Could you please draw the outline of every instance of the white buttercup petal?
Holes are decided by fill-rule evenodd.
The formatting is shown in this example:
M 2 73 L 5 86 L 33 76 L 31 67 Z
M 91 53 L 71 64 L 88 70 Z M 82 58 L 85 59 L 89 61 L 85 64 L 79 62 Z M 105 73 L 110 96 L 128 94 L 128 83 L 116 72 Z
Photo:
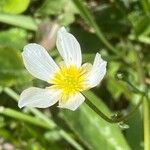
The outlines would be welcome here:
M 64 27 L 61 27 L 58 31 L 56 44 L 57 46 L 57 48 L 60 54 L 64 60 L 64 61 L 66 65 L 67 66 L 74 65 L 78 67 L 80 67 L 82 62 L 81 49 L 79 44 L 75 37 L 71 34 L 66 31 Z
M 48 88 L 44 89 L 33 87 L 31 87 L 25 90 L 21 93 L 20 98 L 18 104 L 19 108 L 21 108 L 25 106 L 34 107 L 42 108 L 46 108 L 53 105 L 54 104 L 59 100 L 60 96 L 60 95 L 59 91 L 57 91 L 53 89 Z
M 77 92 L 78 93 L 73 94 L 66 98 L 68 99 L 64 100 L 66 101 L 65 103 L 63 99 L 62 101 L 64 102 L 59 101 L 59 106 L 57 107 L 65 108 L 69 109 L 73 111 L 75 110 L 84 102 L 85 98 L 81 93 Z
M 33 43 L 32 43 L 25 46 L 22 53 L 23 59 L 25 66 L 30 73 L 35 77 L 45 81 L 48 81 L 50 79 L 54 72 L 58 70 L 59 69 L 57 65 L 54 61 L 50 56 L 46 50 L 41 46 L 37 44 Z
M 97 53 L 91 70 L 89 73 L 88 78 L 88 82 L 89 88 L 91 88 L 97 86 L 103 78 L 106 73 L 106 68 L 107 62 L 102 59 L 100 54 L 98 53 Z

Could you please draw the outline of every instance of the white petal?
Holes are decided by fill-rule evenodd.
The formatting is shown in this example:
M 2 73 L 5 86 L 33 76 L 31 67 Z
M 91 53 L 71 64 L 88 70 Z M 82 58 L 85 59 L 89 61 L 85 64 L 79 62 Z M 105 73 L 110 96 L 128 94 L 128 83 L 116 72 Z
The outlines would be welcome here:
M 67 66 L 74 65 L 78 67 L 80 67 L 82 62 L 81 49 L 79 44 L 75 37 L 71 34 L 66 31 L 64 27 L 61 27 L 58 31 L 56 44 L 57 46 L 57 48 L 60 54 L 63 58 L 66 65 Z
M 48 81 L 51 77 L 53 73 L 59 69 L 55 62 L 54 61 L 50 56 L 46 50 L 41 46 L 37 44 L 33 43 L 32 43 L 25 46 L 22 53 L 23 59 L 25 66 L 30 73 L 35 77 L 45 81 Z
M 91 70 L 89 73 L 88 82 L 89 87 L 91 88 L 97 86 L 103 78 L 106 73 L 106 68 L 107 62 L 102 59 L 100 54 L 98 53 L 97 53 Z
M 82 94 L 78 92 L 78 93 L 73 94 L 68 97 L 67 99 L 63 100 L 62 101 L 64 102 L 59 101 L 59 106 L 57 107 L 65 108 L 69 109 L 73 111 L 75 110 L 84 102 L 85 98 Z
M 59 100 L 60 96 L 60 95 L 59 91 L 54 90 L 49 88 L 44 89 L 33 87 L 31 87 L 25 90 L 21 93 L 20 98 L 18 104 L 19 108 L 21 108 L 25 106 L 33 107 L 44 108 L 48 107 L 54 104 Z
M 82 71 L 81 74 L 84 74 L 84 77 L 86 74 L 87 76 L 90 71 L 92 67 L 92 64 L 90 63 L 84 63 L 81 67 Z

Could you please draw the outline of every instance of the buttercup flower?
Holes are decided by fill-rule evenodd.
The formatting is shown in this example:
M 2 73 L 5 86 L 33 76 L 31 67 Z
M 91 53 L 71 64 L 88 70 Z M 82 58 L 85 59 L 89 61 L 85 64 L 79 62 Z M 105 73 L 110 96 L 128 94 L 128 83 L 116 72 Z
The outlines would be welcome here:
M 25 66 L 28 71 L 35 77 L 48 82 L 50 86 L 44 89 L 39 88 L 35 87 L 31 87 L 25 90 L 21 93 L 18 105 L 21 108 L 25 106 L 33 107 L 44 108 L 51 106 L 59 101 L 59 107 L 63 108 L 67 108 L 71 110 L 75 110 L 84 102 L 85 98 L 81 92 L 97 86 L 103 78 L 106 72 L 106 67 L 107 63 L 101 57 L 99 53 L 96 54 L 93 65 L 89 63 L 82 64 L 81 48 L 78 42 L 74 36 L 66 31 L 65 27 L 61 27 L 58 31 L 56 44 L 58 50 L 64 61 L 58 66 L 43 47 L 37 44 L 33 43 L 26 45 L 23 50 L 22 55 Z

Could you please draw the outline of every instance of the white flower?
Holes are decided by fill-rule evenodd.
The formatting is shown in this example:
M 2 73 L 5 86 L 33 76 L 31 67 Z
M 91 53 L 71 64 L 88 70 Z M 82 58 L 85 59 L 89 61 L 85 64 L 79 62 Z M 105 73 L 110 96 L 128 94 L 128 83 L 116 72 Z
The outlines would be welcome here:
M 106 61 L 104 61 L 99 53 L 97 53 L 94 62 L 92 66 L 89 62 L 82 65 L 82 59 L 80 46 L 78 42 L 74 36 L 66 31 L 64 27 L 61 27 L 58 32 L 56 45 L 57 45 L 58 50 L 64 61 L 63 65 L 58 66 L 43 47 L 35 43 L 26 45 L 23 50 L 22 54 L 24 63 L 27 70 L 35 77 L 47 82 L 51 85 L 44 89 L 39 88 L 35 87 L 31 87 L 25 90 L 21 93 L 18 105 L 21 108 L 25 106 L 43 108 L 49 107 L 59 101 L 59 107 L 63 108 L 67 108 L 71 110 L 75 110 L 84 102 L 85 98 L 81 93 L 83 91 L 94 87 L 98 85 L 103 78 L 106 72 Z

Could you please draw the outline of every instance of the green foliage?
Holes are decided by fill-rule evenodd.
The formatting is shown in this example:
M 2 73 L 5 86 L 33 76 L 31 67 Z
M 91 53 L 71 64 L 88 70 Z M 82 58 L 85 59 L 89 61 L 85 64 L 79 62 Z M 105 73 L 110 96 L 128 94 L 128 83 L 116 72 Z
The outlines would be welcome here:
M 26 0 L 0 0 L 0 148 L 4 149 L 7 143 L 15 149 L 44 150 L 50 149 L 55 150 L 85 150 L 143 150 L 143 128 L 142 121 L 143 119 L 141 110 L 137 111 L 135 115 L 125 122 L 129 127 L 129 129 L 125 129 L 117 124 L 111 124 L 105 121 L 100 117 L 84 103 L 78 110 L 74 111 L 66 110 L 62 110 L 54 106 L 48 109 L 43 109 L 27 108 L 20 110 L 17 105 L 17 101 L 21 92 L 29 85 L 39 87 L 46 87 L 47 84 L 32 77 L 27 71 L 24 66 L 21 55 L 22 50 L 25 45 L 30 42 L 41 43 L 46 47 L 52 57 L 59 63 L 60 57 L 54 46 L 49 49 L 48 45 L 55 42 L 56 32 L 53 32 L 55 26 L 66 26 L 69 31 L 75 35 L 81 45 L 83 56 L 83 62 L 93 62 L 96 52 L 100 52 L 103 58 L 108 62 L 107 69 L 107 73 L 101 85 L 86 93 L 86 96 L 91 99 L 96 106 L 105 114 L 110 117 L 114 114 L 127 114 L 133 109 L 142 96 L 134 90 L 125 82 L 116 78 L 118 74 L 123 76 L 126 80 L 131 82 L 136 88 L 143 90 L 143 82 L 147 88 L 150 83 L 150 66 L 149 62 L 150 58 L 149 52 L 150 46 L 150 4 L 149 0 L 133 0 L 127 1 L 123 0 L 117 1 L 100 1 L 96 0 L 92 1 L 76 0 L 38 0 L 34 1 Z
M 36 15 L 39 16 L 44 16 L 46 17 L 50 15 L 53 15 L 57 17 L 59 22 L 63 25 L 67 25 L 73 23 L 74 19 L 75 19 L 74 15 L 78 13 L 78 12 L 73 3 L 71 2 L 73 1 L 63 0 L 50 0 L 52 1 L 46 0 L 38 10 L 37 9 Z
M 39 9 L 37 13 L 44 16 L 45 15 L 59 15 L 61 13 L 64 6 L 64 0 L 50 0 L 52 1 L 46 0 L 43 4 Z M 59 2 L 59 6 L 58 4 Z
M 1 22 L 15 26 L 23 28 L 30 30 L 34 30 L 33 31 L 37 30 L 37 24 L 35 20 L 31 17 L 30 16 L 18 15 L 12 15 L 0 13 L 0 22 Z
M 0 5 L 0 11 L 5 13 L 14 14 L 18 14 L 23 12 L 28 8 L 30 0 L 20 0 L 22 1 L 18 0 L 1 0 Z
M 19 50 L 19 49 L 21 50 L 23 45 L 25 45 L 27 41 L 27 34 L 26 30 L 24 30 L 17 28 L 12 28 L 10 29 L 5 31 L 1 31 L 0 34 L 0 45 L 2 45 L 6 47 L 9 47 L 14 48 Z
M 90 149 L 94 149 L 98 150 L 105 149 L 116 150 L 116 147 L 120 149 L 124 149 L 128 150 L 130 149 L 128 145 L 124 139 L 123 135 L 122 135 L 120 130 L 116 125 L 110 124 L 101 118 L 92 110 L 85 104 L 83 104 L 76 112 L 76 113 L 68 111 L 63 111 L 63 119 L 64 117 L 67 123 L 70 127 L 79 137 Z M 101 110 L 105 113 L 110 115 L 110 113 L 108 109 L 101 99 L 99 99 L 96 95 L 89 91 L 87 93 L 86 91 L 86 96 L 92 99 L 93 103 L 95 103 L 99 108 Z
M 0 85 L 3 86 L 11 86 L 15 84 L 20 84 L 24 82 L 26 82 L 30 80 L 31 80 L 30 76 L 28 76 L 28 75 L 24 68 L 21 57 L 20 58 L 20 53 L 16 50 L 12 48 L 5 47 L 1 47 L 0 50 L 0 65 L 1 63 L 0 68 Z

